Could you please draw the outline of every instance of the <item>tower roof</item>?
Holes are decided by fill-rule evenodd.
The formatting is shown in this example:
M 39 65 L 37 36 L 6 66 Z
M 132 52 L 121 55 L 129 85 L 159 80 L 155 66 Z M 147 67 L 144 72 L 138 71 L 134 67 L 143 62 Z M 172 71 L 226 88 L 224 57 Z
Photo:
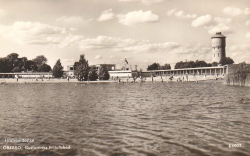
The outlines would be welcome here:
M 221 32 L 216 32 L 216 34 L 210 38 L 226 38 L 226 36 L 222 35 Z

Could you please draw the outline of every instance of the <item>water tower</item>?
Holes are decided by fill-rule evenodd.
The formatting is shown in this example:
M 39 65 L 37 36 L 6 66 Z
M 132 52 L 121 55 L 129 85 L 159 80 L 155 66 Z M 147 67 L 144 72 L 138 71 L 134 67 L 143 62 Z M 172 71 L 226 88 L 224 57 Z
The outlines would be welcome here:
M 212 41 L 212 62 L 215 62 L 219 63 L 222 58 L 226 57 L 225 46 L 226 48 L 226 38 L 225 36 L 220 33 L 222 32 L 216 32 L 216 34 L 215 35 L 211 37 Z

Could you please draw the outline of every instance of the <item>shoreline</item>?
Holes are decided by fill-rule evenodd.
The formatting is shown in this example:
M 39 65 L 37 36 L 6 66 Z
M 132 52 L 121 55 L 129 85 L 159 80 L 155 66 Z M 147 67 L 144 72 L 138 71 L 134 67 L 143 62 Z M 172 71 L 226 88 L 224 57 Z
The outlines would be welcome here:
M 44 80 L 40 79 L 39 78 L 37 82 L 35 79 L 28 79 L 20 78 L 19 77 L 18 82 L 16 78 L 8 78 L 10 79 L 4 78 L 0 78 L 0 84 L 46 84 L 67 83 L 75 83 L 83 84 L 107 83 L 118 83 L 118 81 L 110 80 L 91 81 L 79 81 L 76 79 L 70 79 L 69 81 L 66 79 L 42 79 Z M 190 82 L 196 82 L 213 81 L 219 81 L 223 80 L 223 77 L 218 77 L 218 79 L 216 80 L 214 76 L 208 76 L 205 78 L 204 76 L 200 75 L 195 77 L 191 76 L 188 77 L 188 81 L 186 80 L 186 76 L 183 82 L 177 81 L 177 79 L 181 76 L 174 76 L 174 80 L 173 78 L 172 82 L 177 82 L 183 83 Z M 151 77 L 147 77 L 143 82 L 164 82 L 166 83 L 171 82 L 168 78 L 170 77 L 168 77 L 162 76 L 164 77 L 158 76 L 157 77 L 153 77 L 153 81 Z M 133 80 L 134 82 L 133 78 L 120 78 L 121 82 L 119 83 L 134 83 Z M 140 83 L 141 81 L 139 78 L 135 80 L 135 83 Z

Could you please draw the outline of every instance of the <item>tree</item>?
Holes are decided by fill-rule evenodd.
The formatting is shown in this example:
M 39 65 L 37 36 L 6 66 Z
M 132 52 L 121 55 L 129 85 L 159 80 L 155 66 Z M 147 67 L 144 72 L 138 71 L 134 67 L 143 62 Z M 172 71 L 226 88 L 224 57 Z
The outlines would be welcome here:
M 7 69 L 7 62 L 6 58 L 0 58 L 0 73 L 8 72 L 6 71 Z
M 195 68 L 198 64 L 198 59 L 196 62 L 192 61 L 189 61 L 183 62 L 183 67 L 186 68 Z
M 212 66 L 218 66 L 218 62 L 212 62 Z
M 175 69 L 190 68 L 204 67 L 208 67 L 212 65 L 208 64 L 204 61 L 195 60 L 197 61 L 193 62 L 195 61 L 187 61 L 185 62 L 181 61 L 176 63 L 175 68 Z
M 25 65 L 28 59 L 26 58 L 28 57 L 21 57 L 23 58 L 19 58 L 20 64 L 19 62 L 19 66 L 21 70 L 22 71 L 26 71 L 27 69 L 26 70 Z
M 212 63 L 207 63 L 207 67 L 212 67 Z
M 88 77 L 89 69 L 88 61 L 85 59 L 85 55 L 84 54 L 80 55 L 80 57 L 79 62 L 75 62 L 74 67 L 75 69 L 74 73 L 76 76 L 79 82 L 80 81 L 87 81 Z
M 234 63 L 233 59 L 232 59 L 229 57 L 224 57 L 220 60 L 219 64 L 224 65 L 229 64 L 233 64 Z
M 179 69 L 184 68 L 184 62 L 182 61 L 178 62 L 177 62 L 175 66 L 175 69 Z
M 99 73 L 99 79 L 104 80 L 108 80 L 110 77 L 109 73 L 105 65 L 104 65 L 102 66 L 101 67 Z
M 6 72 L 13 72 L 13 70 L 16 66 L 17 68 L 19 63 L 18 56 L 20 55 L 16 53 L 12 53 L 6 56 L 8 57 L 4 58 L 6 59 L 6 64 L 5 69 L 6 67 Z M 15 70 L 16 72 L 16 69 Z
M 17 66 L 18 67 L 14 67 L 12 70 L 12 72 L 21 72 L 21 69 Z
M 154 63 L 150 65 L 149 65 L 147 69 L 148 70 L 159 70 L 160 68 L 160 64 L 158 63 Z
M 47 63 L 48 60 L 47 59 L 44 55 L 40 55 L 38 56 L 32 60 L 32 61 L 36 63 L 37 66 L 39 66 L 43 64 Z
M 38 69 L 38 65 L 37 67 L 36 63 L 31 60 L 27 60 L 29 61 L 26 61 L 24 66 L 26 70 L 35 71 L 39 70 Z
M 50 72 L 51 71 L 51 67 L 50 66 L 46 64 L 43 64 L 39 66 L 37 70 L 39 72 Z
M 17 58 L 18 60 L 19 54 L 15 53 L 10 53 L 12 54 L 7 55 L 6 59 L 7 59 L 12 62 L 14 62 Z
M 96 70 L 95 67 L 91 67 L 89 71 L 88 77 L 90 81 L 96 81 L 98 79 L 98 75 Z
M 167 64 L 165 64 L 162 66 L 160 66 L 161 71 L 162 70 L 166 70 L 171 69 L 171 65 L 166 63 Z
M 207 67 L 207 63 L 204 61 L 202 61 L 196 60 L 195 65 L 195 67 Z
M 52 73 L 54 77 L 59 78 L 63 76 L 63 65 L 62 67 L 61 63 L 59 58 L 53 68 Z

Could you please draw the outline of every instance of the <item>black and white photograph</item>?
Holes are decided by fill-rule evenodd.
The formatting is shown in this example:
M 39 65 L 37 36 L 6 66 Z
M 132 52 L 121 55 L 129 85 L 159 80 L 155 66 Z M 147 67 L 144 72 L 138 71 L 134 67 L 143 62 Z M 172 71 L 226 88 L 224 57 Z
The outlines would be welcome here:
M 250 0 L 245 0 L 0 0 L 0 156 L 250 156 Z

